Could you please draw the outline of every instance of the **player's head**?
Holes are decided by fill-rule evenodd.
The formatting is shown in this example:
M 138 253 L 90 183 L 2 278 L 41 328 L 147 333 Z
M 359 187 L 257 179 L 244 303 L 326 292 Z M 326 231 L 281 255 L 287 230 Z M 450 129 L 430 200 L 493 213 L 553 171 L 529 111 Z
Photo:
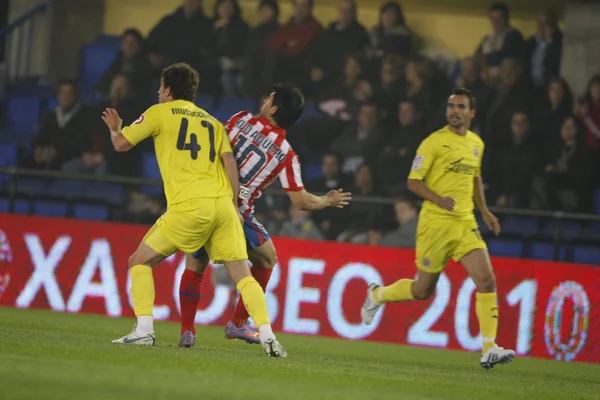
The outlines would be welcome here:
M 273 91 L 265 101 L 260 112 L 260 116 L 274 121 L 276 125 L 286 130 L 295 123 L 302 115 L 304 104 L 304 97 L 300 89 L 295 85 L 291 83 L 279 83 L 274 86 Z
M 453 90 L 451 95 L 448 100 L 447 105 L 446 113 L 448 124 L 455 129 L 464 128 L 469 129 L 471 121 L 475 117 L 476 101 L 470 90 L 463 88 L 457 88 Z
M 160 103 L 177 100 L 181 100 L 194 101 L 199 83 L 199 77 L 198 72 L 189 65 L 184 63 L 176 63 L 165 68 L 162 73 L 161 80 L 161 85 L 158 91 Z

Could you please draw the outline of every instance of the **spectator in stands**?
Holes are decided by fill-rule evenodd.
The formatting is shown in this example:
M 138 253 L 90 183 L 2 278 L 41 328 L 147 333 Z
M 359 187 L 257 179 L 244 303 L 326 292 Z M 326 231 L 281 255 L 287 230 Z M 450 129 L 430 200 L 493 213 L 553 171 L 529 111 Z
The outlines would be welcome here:
M 324 193 L 341 188 L 351 188 L 353 184 L 352 178 L 342 172 L 343 157 L 335 152 L 328 152 L 323 155 L 321 168 L 322 170 L 322 176 L 312 181 L 308 182 L 307 186 L 311 192 L 320 193 Z M 333 240 L 345 229 L 346 223 L 345 224 L 346 217 L 343 211 L 337 209 L 329 208 L 323 210 L 314 212 L 313 217 L 326 239 Z
M 492 190 L 496 205 L 501 207 L 522 208 L 528 208 L 530 204 L 532 183 L 540 162 L 540 147 L 532 134 L 529 119 L 526 113 L 518 111 L 514 114 L 511 121 L 512 141 L 497 149 L 488 149 L 493 155 L 493 164 L 494 172 L 490 178 L 493 186 Z
M 394 207 L 396 222 L 399 224 L 397 229 L 385 235 L 380 242 L 380 245 L 392 247 L 415 248 L 416 234 L 418 220 L 418 212 L 416 204 L 408 198 L 400 198 L 395 202 Z
M 339 20 L 332 23 L 319 39 L 316 45 L 312 61 L 311 80 L 323 90 L 336 82 L 339 76 L 343 71 L 346 58 L 351 53 L 365 50 L 369 44 L 370 40 L 366 30 L 357 20 L 357 5 L 355 0 L 342 0 L 339 5 Z
M 293 237 L 299 239 L 323 240 L 323 237 L 316 224 L 310 217 L 310 212 L 298 208 L 292 204 L 289 210 L 290 220 L 285 222 L 284 223 L 281 229 L 278 233 L 279 236 Z
M 244 67 L 243 77 L 244 91 L 246 97 L 255 98 L 262 94 L 261 81 L 264 81 L 263 75 L 267 54 L 267 49 L 268 43 L 271 37 L 279 28 L 279 8 L 277 0 L 261 0 L 259 7 L 260 24 L 250 31 L 246 45 Z
M 210 51 L 212 55 L 218 59 L 223 94 L 228 97 L 234 97 L 241 96 L 242 92 L 242 77 L 241 73 L 242 61 L 248 30 L 248 26 L 242 18 L 241 9 L 237 0 L 219 0 L 215 3 L 214 10 L 213 33 Z
M 314 0 L 294 0 L 294 14 L 289 22 L 281 26 L 278 30 L 269 40 L 268 47 L 270 51 L 265 73 L 268 81 L 264 83 L 269 88 L 273 82 L 289 80 L 306 88 L 309 81 L 311 55 L 317 42 L 323 31 L 322 27 L 313 15 Z
M 164 55 L 167 64 L 175 62 L 186 62 L 198 70 L 203 78 L 201 82 L 201 88 L 208 90 L 213 90 L 211 79 L 204 78 L 208 75 L 212 76 L 211 66 L 207 58 L 211 42 L 213 29 L 211 20 L 203 14 L 203 0 L 183 0 L 183 5 L 172 14 L 164 17 L 151 31 L 147 40 L 148 46 L 155 52 Z
M 565 79 L 561 78 L 553 78 L 548 85 L 545 98 L 540 108 L 537 112 L 534 119 L 533 129 L 537 137 L 536 141 L 542 145 L 542 151 L 548 154 L 554 154 L 559 150 L 563 143 L 560 132 L 563 122 L 573 113 L 573 97 L 569 86 Z
M 356 122 L 350 122 L 346 130 L 338 137 L 334 141 L 332 145 L 332 150 L 341 154 L 345 160 L 343 171 L 347 173 L 355 173 L 361 165 L 372 160 L 377 155 L 379 143 L 383 137 L 383 133 L 378 124 L 378 110 L 375 104 L 371 103 L 361 105 Z
M 398 102 L 402 99 L 404 90 L 406 83 L 404 78 L 402 58 L 396 55 L 385 55 L 382 62 L 379 81 L 376 85 L 374 95 L 377 100 L 377 104 L 383 112 L 386 125 L 396 126 Z
M 406 63 L 405 74 L 406 85 L 403 91 L 405 97 L 416 105 L 418 112 L 422 115 L 430 115 L 432 108 L 432 89 L 430 82 L 432 71 L 428 60 L 421 58 L 413 58 Z
M 486 146 L 501 146 L 511 141 L 510 129 L 511 119 L 515 112 L 520 111 L 531 112 L 531 108 L 532 92 L 530 87 L 523 79 L 521 63 L 517 59 L 507 58 L 502 61 L 499 78 L 500 84 L 496 95 L 488 111 L 486 131 Z
M 387 195 L 393 196 L 405 191 L 408 174 L 418 146 L 425 137 L 425 131 L 422 124 L 419 121 L 419 115 L 414 104 L 411 101 L 405 100 L 398 104 L 397 119 L 397 127 L 388 134 L 383 141 L 381 152 L 378 154 L 376 163 L 378 174 L 378 179 L 386 191 Z
M 535 207 L 573 212 L 582 212 L 588 210 L 591 195 L 589 154 L 585 144 L 583 129 L 575 116 L 570 116 L 563 123 L 561 133 L 563 144 L 558 152 L 547 156 L 543 175 L 534 182 Z
M 504 59 L 510 58 L 522 61 L 525 47 L 523 35 L 516 29 L 510 25 L 510 11 L 508 6 L 503 3 L 494 3 L 489 10 L 490 21 L 492 26 L 492 33 L 484 37 L 476 52 L 478 59 L 481 60 L 482 70 L 482 78 L 486 83 L 495 84 L 498 80 L 500 72 L 500 67 Z
M 479 133 L 483 132 L 487 115 L 490 105 L 494 98 L 495 94 L 494 89 L 481 80 L 481 69 L 474 57 L 466 57 L 461 62 L 461 74 L 455 83 L 455 87 L 465 87 L 471 91 L 477 102 L 477 111 L 475 117 L 472 121 L 471 126 L 471 130 Z M 443 112 L 442 117 L 445 125 L 445 106 L 439 109 Z
M 526 43 L 526 51 L 525 56 L 526 70 L 533 83 L 534 87 L 543 93 L 552 78 L 560 77 L 560 66 L 562 54 L 562 42 L 563 36 L 558 24 L 558 19 L 556 14 L 551 11 L 544 11 L 539 15 L 537 23 L 537 31 Z
M 93 148 L 93 157 L 104 162 L 106 166 L 106 173 L 113 175 L 126 176 L 140 176 L 141 161 L 143 146 L 136 146 L 128 152 L 116 152 L 112 144 L 110 136 L 103 121 L 99 118 L 92 121 L 92 126 L 91 133 Z M 143 112 L 147 105 L 134 97 L 129 78 L 124 74 L 119 74 L 113 80 L 110 90 L 108 100 L 95 107 L 95 115 L 101 115 L 106 108 L 115 108 L 118 112 L 123 121 L 123 127 L 132 124 Z M 89 169 L 87 163 L 72 166 L 82 172 L 87 172 Z
M 371 32 L 371 43 L 375 57 L 381 58 L 386 54 L 396 54 L 407 58 L 411 54 L 412 48 L 412 35 L 410 30 L 406 24 L 404 13 L 400 4 L 395 1 L 391 1 L 384 4 L 380 10 L 378 25 L 373 28 Z
M 33 156 L 33 166 L 40 168 L 55 169 L 61 169 L 67 161 L 81 158 L 85 153 L 90 152 L 92 147 L 89 134 L 90 118 L 90 111 L 77 99 L 77 89 L 74 81 L 64 81 L 59 84 L 58 93 L 59 105 L 44 117 L 37 137 L 35 141 Z
M 585 141 L 590 152 L 591 159 L 593 160 L 593 171 L 600 171 L 600 75 L 593 76 L 588 84 L 588 88 L 585 96 L 578 104 L 576 108 L 576 114 L 580 119 L 584 127 L 585 137 Z M 600 173 L 598 172 L 594 176 L 596 184 L 600 183 Z
M 116 59 L 104 74 L 97 86 L 98 90 L 103 94 L 108 94 L 113 80 L 119 74 L 124 74 L 128 76 L 131 81 L 134 92 L 144 96 L 147 92 L 147 86 L 151 83 L 152 77 L 152 69 L 147 56 L 144 45 L 144 40 L 140 32 L 136 29 L 127 29 L 122 35 L 120 51 Z

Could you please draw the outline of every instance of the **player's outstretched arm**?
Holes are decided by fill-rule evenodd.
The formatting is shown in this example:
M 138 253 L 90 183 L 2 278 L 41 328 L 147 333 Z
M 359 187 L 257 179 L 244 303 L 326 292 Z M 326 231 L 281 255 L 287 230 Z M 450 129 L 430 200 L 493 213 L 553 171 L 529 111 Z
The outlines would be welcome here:
M 119 116 L 116 110 L 111 108 L 107 108 L 103 113 L 102 119 L 108 127 L 111 133 L 111 139 L 113 146 L 117 152 L 125 152 L 130 150 L 133 146 L 123 135 L 121 132 L 122 126 L 122 120 Z
M 407 187 L 411 192 L 424 199 L 432 202 L 437 205 L 441 208 L 450 211 L 454 209 L 455 204 L 455 200 L 449 197 L 444 197 L 440 196 L 434 192 L 427 186 L 423 180 L 417 179 L 408 179 Z
M 320 210 L 328 207 L 343 208 L 348 205 L 351 199 L 351 192 L 344 192 L 342 188 L 337 190 L 333 190 L 329 192 L 324 196 L 317 196 L 308 192 L 305 190 L 290 192 L 288 194 L 293 204 L 298 208 L 303 210 L 312 211 Z
M 489 210 L 486 201 L 484 189 L 484 185 L 481 176 L 474 177 L 474 199 L 477 205 L 488 228 L 493 231 L 495 235 L 499 235 L 501 230 L 500 224 L 498 220 Z

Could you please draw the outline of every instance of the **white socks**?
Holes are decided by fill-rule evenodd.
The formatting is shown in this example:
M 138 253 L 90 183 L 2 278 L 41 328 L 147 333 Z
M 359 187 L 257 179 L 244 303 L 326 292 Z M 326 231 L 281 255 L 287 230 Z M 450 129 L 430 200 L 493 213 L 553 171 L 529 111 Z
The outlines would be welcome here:
M 266 342 L 270 339 L 274 340 L 276 339 L 271 326 L 270 324 L 264 324 L 260 326 L 259 325 L 258 330 L 260 335 L 260 339 L 262 343 Z
M 137 317 L 137 322 L 136 333 L 143 335 L 150 334 L 154 333 L 153 322 L 153 316 L 149 316 L 143 315 L 145 316 L 141 316 Z

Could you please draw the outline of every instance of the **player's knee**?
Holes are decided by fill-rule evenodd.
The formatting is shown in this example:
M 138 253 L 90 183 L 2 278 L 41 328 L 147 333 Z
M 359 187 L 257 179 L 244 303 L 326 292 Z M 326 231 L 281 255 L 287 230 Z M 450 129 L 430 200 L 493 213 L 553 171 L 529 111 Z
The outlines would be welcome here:
M 474 280 L 478 292 L 483 293 L 492 293 L 496 291 L 496 282 L 495 275 L 492 273 L 477 277 Z

